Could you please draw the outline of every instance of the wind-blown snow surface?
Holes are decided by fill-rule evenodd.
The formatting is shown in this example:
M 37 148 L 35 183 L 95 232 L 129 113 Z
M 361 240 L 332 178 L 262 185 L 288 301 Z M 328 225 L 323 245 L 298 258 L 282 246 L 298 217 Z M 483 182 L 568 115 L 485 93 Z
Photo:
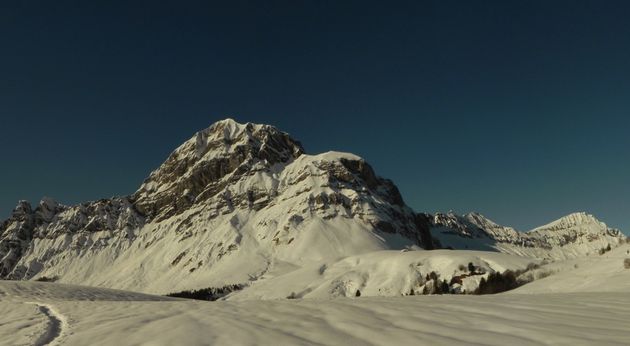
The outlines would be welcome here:
M 36 282 L 0 281 L 0 345 L 54 345 L 66 343 L 66 338 L 72 334 L 74 320 L 69 320 L 65 314 L 58 311 L 59 307 L 72 303 L 91 301 L 96 301 L 105 306 L 108 302 L 151 301 L 172 301 L 172 298 L 148 295 L 144 294 L 117 290 L 71 285 Z M 93 309 L 92 314 L 98 311 Z M 94 344 L 92 342 L 83 344 Z
M 76 345 L 378 345 L 563 345 L 625 345 L 630 338 L 630 293 L 594 293 L 478 296 L 428 296 L 348 298 L 327 300 L 278 300 L 274 301 L 208 302 L 177 300 L 118 291 L 36 282 L 17 283 L 0 281 L 0 343 L 6 345 L 30 345 L 49 332 L 48 319 L 35 304 L 43 304 L 53 310 L 62 323 L 59 332 L 50 339 L 51 344 Z

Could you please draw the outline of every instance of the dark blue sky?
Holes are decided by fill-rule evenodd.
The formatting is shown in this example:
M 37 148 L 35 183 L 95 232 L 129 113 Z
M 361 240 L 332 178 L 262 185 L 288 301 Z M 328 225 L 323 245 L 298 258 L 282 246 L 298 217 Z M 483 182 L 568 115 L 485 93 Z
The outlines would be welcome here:
M 6 1 L 0 3 L 0 216 L 6 217 L 19 199 L 37 200 L 48 195 L 68 204 L 130 193 L 182 142 L 220 118 L 272 124 L 300 139 L 309 153 L 333 150 L 354 152 L 366 158 L 381 175 L 395 180 L 408 204 L 419 211 L 478 211 L 500 222 L 525 230 L 574 211 L 589 211 L 613 226 L 630 230 L 630 7 L 629 1 L 412 1 L 408 2 L 330 1 L 282 1 L 170 2 L 65 1 Z

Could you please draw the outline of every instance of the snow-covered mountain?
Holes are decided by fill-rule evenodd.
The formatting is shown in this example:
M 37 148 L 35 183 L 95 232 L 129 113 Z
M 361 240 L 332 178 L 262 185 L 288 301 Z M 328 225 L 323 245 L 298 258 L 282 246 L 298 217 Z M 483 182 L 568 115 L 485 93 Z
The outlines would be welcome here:
M 469 249 L 495 251 L 522 256 L 551 259 L 555 260 L 580 257 L 595 254 L 609 246 L 616 247 L 620 244 L 625 242 L 626 237 L 619 230 L 611 228 L 591 215 L 583 212 L 570 214 L 550 223 L 527 232 L 518 232 L 514 228 L 502 226 L 477 213 L 458 215 L 451 212 L 444 214 L 438 213 L 434 215 L 429 215 L 431 233 L 439 242 L 440 246 L 456 249 Z
M 152 173 L 133 195 L 67 206 L 45 197 L 35 208 L 22 200 L 7 220 L 0 224 L 0 278 L 24 280 L 46 278 L 68 283 L 125 289 L 153 293 L 167 293 L 186 289 L 249 283 L 274 279 L 301 268 L 303 272 L 328 264 L 351 276 L 359 270 L 368 275 L 383 273 L 382 266 L 347 266 L 343 258 L 351 256 L 365 263 L 401 263 L 395 251 L 375 253 L 382 250 L 431 249 L 438 243 L 445 248 L 484 250 L 535 258 L 565 259 L 595 253 L 609 244 L 614 247 L 626 237 L 587 214 L 573 214 L 525 234 L 497 224 L 478 214 L 415 214 L 404 202 L 397 188 L 391 181 L 378 177 L 364 160 L 353 154 L 336 152 L 308 155 L 297 140 L 271 126 L 237 122 L 227 118 L 199 132 L 175 150 L 161 166 Z M 405 255 L 404 268 L 391 271 L 401 284 L 392 285 L 392 292 L 409 289 L 417 270 L 407 270 L 410 264 L 426 254 Z M 316 275 L 320 288 L 338 281 L 347 274 L 332 275 L 327 271 Z M 487 263 L 485 255 L 471 255 L 481 259 L 478 264 L 490 271 L 504 266 L 493 260 Z M 462 258 L 446 262 L 444 276 L 453 275 L 451 267 L 466 263 Z M 509 259 L 514 268 L 531 263 L 531 259 Z M 393 258 L 381 261 L 382 256 Z
M 46 198 L 34 208 L 26 202 L 20 202 L 9 219 L 0 224 L 0 277 L 13 279 L 58 278 L 61 282 L 164 293 L 183 289 L 252 281 L 269 271 L 373 251 L 418 246 L 428 248 L 432 246 L 429 230 L 405 204 L 397 188 L 391 181 L 378 177 L 364 160 L 352 154 L 333 152 L 307 156 L 297 140 L 269 125 L 243 124 L 227 119 L 197 133 L 173 152 L 165 162 L 147 178 L 137 192 L 130 196 L 96 201 L 74 206 L 65 206 Z

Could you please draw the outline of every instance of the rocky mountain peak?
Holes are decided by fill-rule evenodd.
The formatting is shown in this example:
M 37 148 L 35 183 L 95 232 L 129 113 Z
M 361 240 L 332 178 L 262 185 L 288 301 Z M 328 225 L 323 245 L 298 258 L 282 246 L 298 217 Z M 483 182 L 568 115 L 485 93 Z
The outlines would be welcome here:
M 509 229 L 514 230 L 510 227 L 507 227 L 499 224 L 485 216 L 477 212 L 472 212 L 464 215 L 464 218 L 470 222 L 482 228 L 492 230 L 499 230 Z
M 19 259 L 26 250 L 32 238 L 34 223 L 33 211 L 30 202 L 22 200 L 17 205 L 9 218 L 0 224 L 0 278 L 7 276 L 13 267 L 15 262 Z
M 50 222 L 53 218 L 56 215 L 67 208 L 67 207 L 58 202 L 53 199 L 48 197 L 44 197 L 39 203 L 35 211 L 36 215 L 37 223 L 40 224 L 44 222 Z
M 134 194 L 133 199 L 138 210 L 151 218 L 155 217 L 164 218 L 180 212 L 193 204 L 207 199 L 222 191 L 227 185 L 236 181 L 242 176 L 253 170 L 269 169 L 276 164 L 287 164 L 304 153 L 301 143 L 273 126 L 249 123 L 241 124 L 229 118 L 215 123 L 208 128 L 197 133 L 173 152 L 165 162 L 146 179 L 138 191 Z
M 463 216 L 465 219 L 480 227 L 485 228 L 492 228 L 503 227 L 481 214 L 476 212 L 472 212 L 464 215 Z
M 561 218 L 560 220 L 567 223 L 573 224 L 596 223 L 600 223 L 601 221 L 597 219 L 594 215 L 586 213 L 587 212 L 575 212 L 577 213 L 572 213 Z
M 21 199 L 13 210 L 11 216 L 12 219 L 23 221 L 23 220 L 31 215 L 33 211 L 30 202 Z
M 567 215 L 557 220 L 528 232 L 518 232 L 513 228 L 500 225 L 478 213 L 470 213 L 460 216 L 451 213 L 434 215 L 432 229 L 432 235 L 437 238 L 444 247 L 497 251 L 535 257 L 541 257 L 559 259 L 572 258 L 596 252 L 609 245 L 615 246 L 625 241 L 625 236 L 618 230 L 609 228 L 590 214 L 582 212 Z
M 184 152 L 179 154 L 191 154 L 189 150 L 194 148 L 193 152 L 197 158 L 220 155 L 229 156 L 243 150 L 251 157 L 269 161 L 270 163 L 285 162 L 305 153 L 300 143 L 292 138 L 287 134 L 270 125 L 266 125 L 249 123 L 241 124 L 230 118 L 215 123 L 205 130 L 197 132 L 193 138 L 180 147 Z
M 577 212 L 570 214 L 563 217 L 546 225 L 534 229 L 530 232 L 542 231 L 546 231 L 561 230 L 568 229 L 576 227 L 582 227 L 586 229 L 597 230 L 606 230 L 608 227 L 594 216 L 585 212 Z

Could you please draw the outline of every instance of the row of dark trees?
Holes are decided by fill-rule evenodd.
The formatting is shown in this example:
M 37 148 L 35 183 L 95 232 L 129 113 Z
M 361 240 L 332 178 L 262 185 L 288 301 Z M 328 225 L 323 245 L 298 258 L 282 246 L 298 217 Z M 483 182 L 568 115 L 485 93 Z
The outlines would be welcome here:
M 486 278 L 482 278 L 478 287 L 473 293 L 478 295 L 493 294 L 512 290 L 526 283 L 517 279 L 522 272 L 516 272 L 509 270 L 502 273 L 498 272 L 492 273 Z M 426 282 L 422 294 L 426 295 L 431 294 L 447 294 L 454 293 L 451 289 L 449 283 L 445 280 L 439 280 L 439 274 L 432 272 L 426 276 Z M 410 295 L 415 295 L 415 291 L 411 290 Z M 470 268 L 470 272 L 474 272 L 474 269 Z
M 608 247 L 602 248 L 599 250 L 599 255 L 602 255 L 606 253 L 607 252 L 611 251 L 611 245 L 609 244 L 606 246 Z
M 244 288 L 244 285 L 240 284 L 234 284 L 221 287 L 212 287 L 196 290 L 187 290 L 179 292 L 166 294 L 168 295 L 166 296 L 173 297 L 190 299 L 210 301 L 215 301 L 233 292 L 238 291 Z
M 482 278 L 478 287 L 473 293 L 479 295 L 494 294 L 511 290 L 517 288 L 525 283 L 518 280 L 519 272 L 508 270 L 502 273 L 496 272 L 491 274 L 486 278 Z M 213 287 L 196 290 L 189 290 L 167 294 L 167 296 L 173 297 L 211 301 L 217 300 L 233 292 L 243 289 L 245 285 L 237 284 L 220 287 Z M 422 293 L 423 295 L 440 294 L 450 294 L 454 293 L 446 280 L 440 280 L 439 274 L 433 271 L 425 276 L 425 284 Z M 470 263 L 468 267 L 470 273 L 474 273 L 476 268 Z M 355 292 L 355 297 L 361 297 L 360 289 Z M 417 293 L 412 289 L 408 295 L 414 295 Z M 295 298 L 295 294 L 292 294 L 288 299 Z
M 475 292 L 475 294 L 494 294 L 503 292 L 511 290 L 516 288 L 524 284 L 517 280 L 517 276 L 516 273 L 510 270 L 508 270 L 503 273 L 496 272 L 489 275 L 487 279 L 486 278 L 482 278 L 478 287 Z
M 44 282 L 55 282 L 59 280 L 59 278 L 58 276 L 54 276 L 50 277 L 42 276 L 42 277 L 35 279 L 35 281 Z

